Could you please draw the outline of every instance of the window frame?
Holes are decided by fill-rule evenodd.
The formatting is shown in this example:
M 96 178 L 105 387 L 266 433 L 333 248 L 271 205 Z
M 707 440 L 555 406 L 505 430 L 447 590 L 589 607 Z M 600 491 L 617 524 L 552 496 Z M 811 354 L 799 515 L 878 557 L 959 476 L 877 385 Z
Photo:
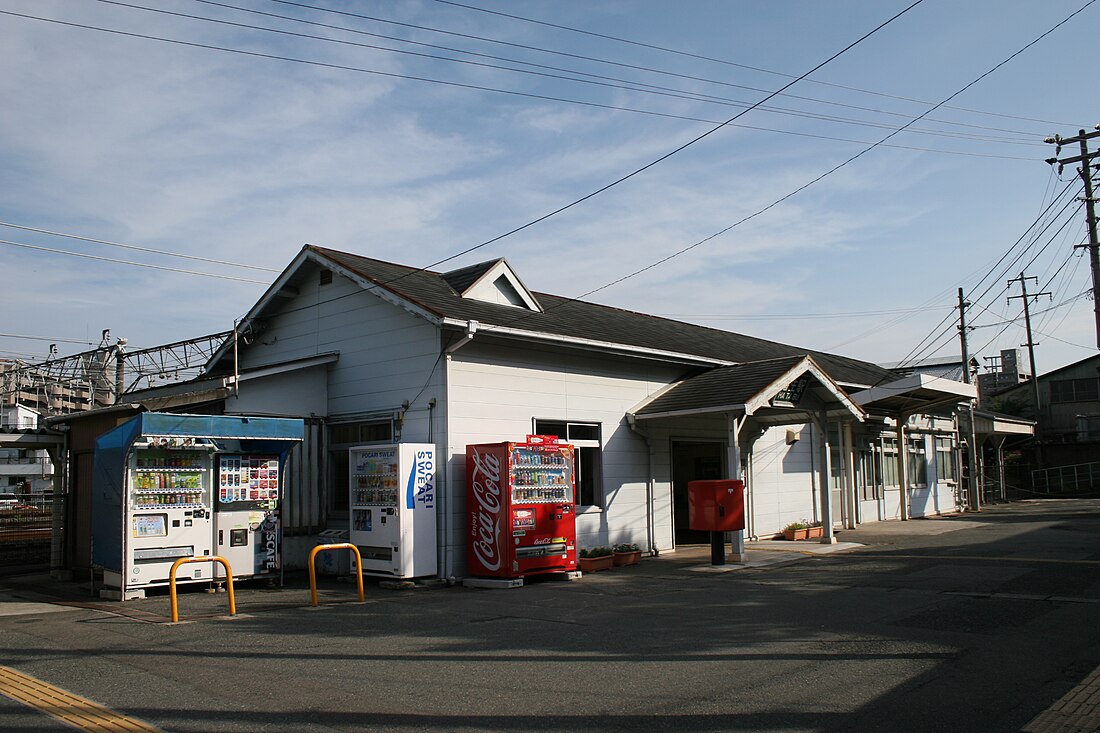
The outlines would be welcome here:
M 602 511 L 606 506 L 606 497 L 604 489 L 602 422 L 567 419 L 532 418 L 532 433 L 538 435 L 553 435 L 574 447 L 574 478 L 575 502 L 579 510 L 589 509 Z M 571 436 L 571 426 L 586 430 L 595 429 L 596 439 Z M 556 426 L 564 426 L 566 435 L 560 435 L 561 430 Z
M 329 490 L 324 504 L 329 517 L 347 516 L 350 511 L 350 477 L 348 452 L 350 448 L 362 445 L 385 445 L 395 443 L 395 426 L 393 417 L 382 417 L 368 420 L 351 420 L 326 423 L 326 435 L 328 463 L 326 474 Z M 335 442 L 335 431 L 344 430 L 355 425 L 357 439 L 351 442 Z M 385 434 L 383 426 L 389 426 L 388 438 L 378 437 Z

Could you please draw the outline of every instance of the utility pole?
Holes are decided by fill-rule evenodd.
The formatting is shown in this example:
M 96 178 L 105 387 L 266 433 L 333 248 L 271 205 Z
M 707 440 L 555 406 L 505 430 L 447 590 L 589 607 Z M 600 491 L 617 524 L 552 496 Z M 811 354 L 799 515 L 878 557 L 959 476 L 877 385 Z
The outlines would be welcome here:
M 966 440 L 968 448 L 967 455 L 967 494 L 970 511 L 981 511 L 981 499 L 978 478 L 978 448 L 976 432 L 975 403 L 972 399 L 963 413 L 965 421 Z M 966 324 L 966 309 L 970 304 L 966 301 L 963 288 L 959 287 L 958 292 L 960 326 L 959 329 L 964 382 L 970 385 L 971 381 L 968 346 L 968 328 Z
M 1082 128 L 1076 137 L 1062 138 L 1057 135 L 1047 138 L 1043 141 L 1056 145 L 1056 156 L 1060 154 L 1063 145 L 1079 142 L 1080 155 L 1064 159 L 1055 158 L 1046 159 L 1048 164 L 1058 164 L 1059 175 L 1065 165 L 1081 162 L 1081 166 L 1078 170 L 1084 184 L 1087 226 L 1089 239 L 1088 244 L 1075 246 L 1088 248 L 1089 252 L 1093 286 L 1092 293 L 1093 297 L 1097 344 L 1100 348 L 1100 241 L 1098 237 L 1092 177 L 1092 161 L 1100 152 L 1089 152 L 1087 144 L 1087 140 L 1100 136 L 1100 125 L 1096 125 L 1097 132 L 1088 133 Z
M 963 381 L 968 384 L 971 383 L 969 360 L 967 328 L 966 321 L 966 309 L 970 304 L 965 300 L 963 287 L 958 288 L 958 303 L 960 323 L 959 327 L 962 363 L 963 367 Z
M 1051 293 L 1045 292 L 1029 294 L 1026 288 L 1026 280 L 1038 280 L 1034 277 L 1026 277 L 1022 271 L 1018 277 L 1008 281 L 1009 286 L 1016 281 L 1021 284 L 1022 295 L 1008 297 L 1008 301 L 1018 298 L 1023 299 L 1026 332 L 1032 383 L 1035 412 L 1035 418 L 1038 422 L 1040 408 L 1040 400 L 1034 352 L 1034 345 L 1030 317 L 1030 298 L 1035 298 L 1044 295 L 1051 297 Z

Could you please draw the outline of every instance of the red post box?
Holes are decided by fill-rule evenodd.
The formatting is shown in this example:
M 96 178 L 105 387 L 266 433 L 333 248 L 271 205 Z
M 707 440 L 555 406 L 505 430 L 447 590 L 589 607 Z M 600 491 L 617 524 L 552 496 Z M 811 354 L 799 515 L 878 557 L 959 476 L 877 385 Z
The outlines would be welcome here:
M 689 527 L 694 530 L 708 530 L 714 532 L 724 532 L 744 529 L 746 525 L 744 511 L 744 482 L 740 480 L 696 480 L 688 483 L 689 501 Z

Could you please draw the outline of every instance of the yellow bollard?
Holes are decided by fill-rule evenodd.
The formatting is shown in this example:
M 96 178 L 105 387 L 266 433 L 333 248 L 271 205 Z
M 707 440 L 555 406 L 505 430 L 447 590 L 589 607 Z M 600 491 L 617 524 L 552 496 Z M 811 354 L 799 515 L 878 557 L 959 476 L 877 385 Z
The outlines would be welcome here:
M 334 544 L 318 545 L 311 550 L 308 561 L 308 568 L 312 603 L 314 607 L 318 606 L 318 598 L 316 578 L 315 558 L 320 552 L 341 549 L 350 549 L 354 554 L 356 559 L 358 592 L 360 602 L 365 602 L 365 596 L 361 554 L 355 545 L 348 543 L 338 543 Z
M 219 556 L 205 556 L 201 557 L 192 557 L 180 558 L 174 562 L 170 572 L 170 597 L 172 622 L 177 623 L 179 619 L 176 586 L 176 575 L 178 568 L 184 564 L 199 562 L 220 562 L 224 569 L 227 581 L 227 592 L 231 616 L 235 616 L 235 601 L 232 570 L 228 561 Z

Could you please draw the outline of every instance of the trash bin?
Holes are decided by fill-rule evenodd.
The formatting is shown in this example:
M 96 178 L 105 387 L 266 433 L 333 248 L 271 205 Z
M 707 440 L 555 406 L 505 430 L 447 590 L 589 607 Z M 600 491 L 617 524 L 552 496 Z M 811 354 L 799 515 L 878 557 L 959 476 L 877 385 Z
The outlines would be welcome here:
M 315 557 L 317 574 L 328 576 L 336 576 L 347 575 L 351 573 L 351 551 L 347 549 L 341 549 L 321 552 Z M 316 545 L 322 545 L 344 543 L 348 542 L 350 530 L 330 529 L 321 531 L 317 536 Z

